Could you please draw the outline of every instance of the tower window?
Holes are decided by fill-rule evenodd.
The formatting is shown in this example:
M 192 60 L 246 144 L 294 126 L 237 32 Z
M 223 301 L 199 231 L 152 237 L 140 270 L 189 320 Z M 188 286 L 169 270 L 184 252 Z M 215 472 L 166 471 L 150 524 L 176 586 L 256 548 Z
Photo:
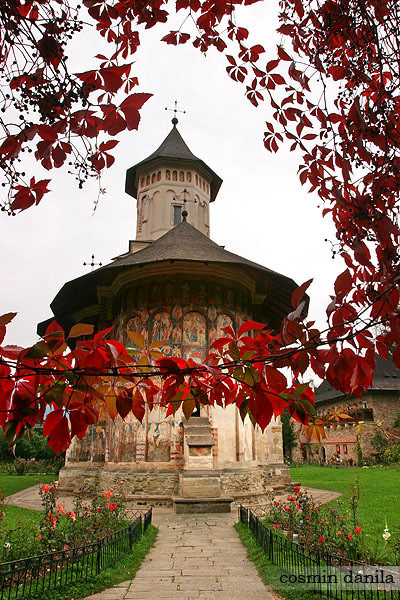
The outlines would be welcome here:
M 161 171 L 158 171 L 157 176 L 157 181 L 160 181 L 161 179 Z
M 172 173 L 172 179 L 173 181 L 177 181 L 177 171 L 174 170 Z
M 149 174 L 146 178 L 146 185 L 150 185 L 150 177 Z
M 191 182 L 191 172 L 187 172 L 186 174 L 186 178 L 188 182 Z
M 184 182 L 184 173 L 185 172 L 181 171 L 179 173 L 179 180 L 182 182 Z
M 171 179 L 171 175 L 170 170 L 166 170 L 166 179 L 169 180 Z
M 153 185 L 156 181 L 156 175 L 154 172 L 152 175 L 152 183 Z
M 176 225 L 180 223 L 182 219 L 181 217 L 182 211 L 182 206 L 176 205 L 174 205 L 173 208 L 173 224 Z

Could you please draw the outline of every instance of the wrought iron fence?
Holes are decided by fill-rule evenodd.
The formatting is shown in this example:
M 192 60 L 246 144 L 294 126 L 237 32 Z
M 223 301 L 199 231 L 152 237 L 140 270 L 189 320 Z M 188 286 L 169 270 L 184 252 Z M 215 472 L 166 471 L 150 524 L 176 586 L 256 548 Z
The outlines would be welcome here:
M 339 600 L 400 600 L 399 577 L 399 572 L 391 567 L 368 565 L 356 561 L 309 549 L 302 545 L 270 529 L 262 520 L 266 507 L 261 506 L 248 508 L 239 506 L 239 521 L 248 526 L 256 541 L 270 561 L 282 568 L 285 573 L 281 581 L 290 585 L 304 586 L 330 599 Z
M 152 520 L 152 509 L 150 508 L 145 514 L 141 514 L 125 528 L 85 546 L 71 548 L 67 550 L 52 552 L 0 564 L 0 600 L 25 600 L 61 587 L 89 579 L 131 552 L 135 543 L 139 541 L 147 529 Z

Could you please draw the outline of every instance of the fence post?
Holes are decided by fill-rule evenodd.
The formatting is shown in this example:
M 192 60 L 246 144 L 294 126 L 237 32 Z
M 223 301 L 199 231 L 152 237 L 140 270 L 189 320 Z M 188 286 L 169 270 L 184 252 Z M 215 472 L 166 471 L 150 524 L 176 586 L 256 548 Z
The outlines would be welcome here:
M 272 530 L 269 530 L 269 555 L 268 557 L 271 562 L 273 562 L 274 558 L 274 550 L 273 546 L 274 542 L 273 534 Z
M 130 551 L 132 551 L 133 545 L 133 537 L 132 524 L 129 524 L 129 541 Z
M 96 573 L 99 574 L 101 570 L 101 559 L 102 545 L 102 541 L 101 539 L 97 541 L 97 550 L 96 569 Z

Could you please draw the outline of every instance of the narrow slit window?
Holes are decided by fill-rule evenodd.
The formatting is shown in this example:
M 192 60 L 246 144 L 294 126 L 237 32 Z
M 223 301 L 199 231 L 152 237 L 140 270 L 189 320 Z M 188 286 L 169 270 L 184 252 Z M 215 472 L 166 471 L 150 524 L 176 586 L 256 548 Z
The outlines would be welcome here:
M 181 222 L 182 208 L 182 207 L 178 205 L 174 205 L 173 208 L 173 224 L 176 225 L 180 223 Z

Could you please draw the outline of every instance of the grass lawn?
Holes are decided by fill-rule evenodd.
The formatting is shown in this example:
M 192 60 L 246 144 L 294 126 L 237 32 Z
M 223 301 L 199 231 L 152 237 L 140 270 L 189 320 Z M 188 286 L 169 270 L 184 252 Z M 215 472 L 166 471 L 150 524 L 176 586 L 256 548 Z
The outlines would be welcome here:
M 38 484 L 39 483 L 49 483 L 57 479 L 57 475 L 36 474 L 32 475 L 0 475 L 0 493 L 6 496 L 8 496 Z
M 355 484 L 358 477 L 360 490 L 359 517 L 364 534 L 381 541 L 386 520 L 390 532 L 395 527 L 400 527 L 400 467 L 337 468 L 333 467 L 323 467 L 311 465 L 304 465 L 297 467 L 291 467 L 291 479 L 304 485 L 317 488 L 342 492 L 348 498 L 351 494 L 350 486 Z
M 271 586 L 276 593 L 284 600 L 323 600 L 324 596 L 314 593 L 311 589 L 301 590 L 290 584 L 282 582 L 279 578 L 286 572 L 274 564 L 263 554 L 263 550 L 257 544 L 248 527 L 241 523 L 237 523 L 235 527 L 243 544 L 247 550 L 248 558 L 253 561 L 261 578 L 265 585 Z
M 6 515 L 4 521 L 9 529 L 13 529 L 18 526 L 18 521 L 21 521 L 26 529 L 27 536 L 37 534 L 38 527 L 41 513 L 39 511 L 27 509 L 10 505 L 6 502 L 2 509 Z M 6 497 L 15 493 L 36 485 L 39 483 L 50 483 L 58 476 L 42 474 L 44 475 L 33 474 L 35 475 L 0 475 L 0 493 Z

